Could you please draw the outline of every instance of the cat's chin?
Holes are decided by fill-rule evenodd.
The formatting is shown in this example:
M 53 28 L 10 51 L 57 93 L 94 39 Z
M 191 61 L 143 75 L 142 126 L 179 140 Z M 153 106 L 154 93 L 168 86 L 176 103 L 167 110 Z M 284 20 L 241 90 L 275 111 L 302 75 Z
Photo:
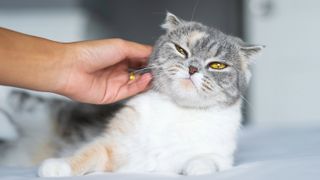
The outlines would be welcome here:
M 206 98 L 200 95 L 198 90 L 195 84 L 191 79 L 187 78 L 182 78 L 184 79 L 180 79 L 177 81 L 173 82 L 172 86 L 167 89 L 162 89 L 165 91 L 161 91 L 168 96 L 178 105 L 182 107 L 189 108 L 208 108 L 212 106 L 212 101 L 210 101 Z
M 175 103 L 181 107 L 185 108 L 198 109 L 208 109 L 212 107 L 214 106 L 211 104 L 207 104 L 200 102 L 195 102 L 179 101 L 175 101 Z
M 182 94 L 178 94 L 174 95 L 175 94 L 170 94 L 171 97 L 176 104 L 182 107 L 186 108 L 203 109 L 211 108 L 211 107 L 215 106 L 215 103 L 212 102 L 207 99 L 194 94 L 190 96 L 183 96 Z

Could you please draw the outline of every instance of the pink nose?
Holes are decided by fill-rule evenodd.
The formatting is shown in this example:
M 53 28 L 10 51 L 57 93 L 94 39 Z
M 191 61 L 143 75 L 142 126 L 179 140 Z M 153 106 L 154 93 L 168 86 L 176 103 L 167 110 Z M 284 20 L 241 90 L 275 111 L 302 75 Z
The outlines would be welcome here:
M 193 66 L 189 66 L 189 74 L 192 75 L 197 72 L 198 72 L 198 68 Z

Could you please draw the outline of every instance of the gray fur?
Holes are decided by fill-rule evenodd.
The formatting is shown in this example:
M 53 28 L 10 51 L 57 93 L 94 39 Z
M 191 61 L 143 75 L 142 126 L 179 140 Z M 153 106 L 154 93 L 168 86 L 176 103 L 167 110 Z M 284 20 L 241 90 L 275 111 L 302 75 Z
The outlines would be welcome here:
M 220 106 L 232 105 L 242 97 L 247 86 L 250 74 L 248 67 L 251 56 L 259 52 L 263 46 L 255 46 L 244 43 L 241 39 L 231 36 L 225 34 L 216 29 L 208 27 L 198 22 L 190 22 L 179 19 L 175 15 L 168 13 L 165 21 L 162 26 L 166 31 L 155 44 L 154 51 L 150 59 L 149 66 L 151 67 L 154 78 L 153 83 L 153 89 L 162 93 L 166 94 L 179 105 L 192 108 L 206 108 L 212 106 Z M 197 67 L 203 76 L 201 86 L 196 87 L 192 95 L 186 95 L 184 89 L 177 85 L 183 78 L 177 76 L 178 73 L 185 73 L 190 65 Z M 222 70 L 213 70 L 209 68 L 205 61 L 211 58 L 215 60 L 212 61 L 224 62 L 230 66 Z M 191 52 L 191 56 L 186 58 L 181 57 L 177 51 L 172 46 L 173 43 L 185 47 Z M 188 39 L 195 32 L 205 35 L 191 44 Z

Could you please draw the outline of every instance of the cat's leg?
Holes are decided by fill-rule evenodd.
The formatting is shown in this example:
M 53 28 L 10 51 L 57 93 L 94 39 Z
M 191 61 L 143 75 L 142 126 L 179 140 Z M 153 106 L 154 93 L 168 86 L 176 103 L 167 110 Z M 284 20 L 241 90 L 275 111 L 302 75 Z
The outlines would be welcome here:
M 233 161 L 233 157 L 232 155 L 228 156 L 221 156 L 214 154 L 202 154 L 204 155 L 197 156 L 193 158 L 192 158 L 185 163 L 182 169 L 181 174 L 186 175 L 199 175 L 217 173 L 215 172 L 226 170 L 232 167 Z
M 112 146 L 101 143 L 93 143 L 86 146 L 82 149 L 69 158 L 53 159 L 49 159 L 45 160 L 39 168 L 38 172 L 39 176 L 44 177 L 49 177 L 70 176 L 74 176 L 83 175 L 90 172 L 101 171 L 112 171 L 114 168 L 112 158 L 114 150 Z

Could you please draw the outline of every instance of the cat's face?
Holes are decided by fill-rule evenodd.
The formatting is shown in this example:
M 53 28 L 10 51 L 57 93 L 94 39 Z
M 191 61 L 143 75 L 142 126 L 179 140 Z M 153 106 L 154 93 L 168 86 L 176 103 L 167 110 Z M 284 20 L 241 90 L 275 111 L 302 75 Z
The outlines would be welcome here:
M 233 104 L 239 100 L 247 86 L 250 76 L 248 66 L 250 62 L 249 57 L 261 50 L 263 46 L 249 46 L 239 39 L 231 36 L 226 35 L 215 29 L 207 27 L 199 23 L 184 21 L 169 13 L 168 12 L 165 23 L 161 26 L 166 29 L 167 33 L 159 38 L 155 46 L 154 51 L 151 57 L 149 66 L 153 67 L 152 73 L 154 77 L 153 84 L 154 89 L 169 96 L 175 102 L 179 105 L 186 107 L 199 108 L 205 108 L 213 106 L 224 106 Z

